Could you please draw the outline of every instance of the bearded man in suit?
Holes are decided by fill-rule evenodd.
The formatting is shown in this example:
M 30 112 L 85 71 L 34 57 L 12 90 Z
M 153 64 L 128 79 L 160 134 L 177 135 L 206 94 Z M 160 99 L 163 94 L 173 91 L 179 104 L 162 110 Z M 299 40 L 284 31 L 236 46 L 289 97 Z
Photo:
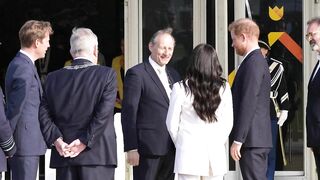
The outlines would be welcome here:
M 320 114 L 319 110 L 320 106 L 320 75 L 319 71 L 320 51 L 320 17 L 315 17 L 307 22 L 306 39 L 309 43 L 313 51 L 317 52 L 317 60 L 316 58 L 317 63 L 311 75 L 308 85 L 307 106 L 306 111 L 307 145 L 309 147 L 312 149 L 314 155 L 318 177 L 320 180 L 320 132 L 319 134 L 320 128 Z
M 258 44 L 258 40 L 260 31 L 258 25 L 250 19 L 243 18 L 232 22 L 229 26 L 229 31 L 231 32 L 232 44 L 237 54 L 244 57 L 237 71 L 232 89 L 234 110 L 234 124 L 232 132 L 232 139 L 233 143 L 230 149 L 231 156 L 234 160 L 239 161 L 243 179 L 248 180 L 252 180 L 256 179 L 263 180 L 267 180 L 266 174 L 267 170 L 267 160 L 268 154 L 272 146 L 272 140 L 270 114 L 270 93 L 271 83 L 268 65 L 261 52 Z

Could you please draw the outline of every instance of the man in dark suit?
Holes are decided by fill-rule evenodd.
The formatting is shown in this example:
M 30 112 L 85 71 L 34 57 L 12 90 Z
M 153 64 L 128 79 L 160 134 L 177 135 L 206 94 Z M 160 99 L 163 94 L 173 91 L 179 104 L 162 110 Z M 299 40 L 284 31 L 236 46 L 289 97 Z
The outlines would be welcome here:
M 4 101 L 3 97 L 4 97 L 1 87 L 0 90 L 0 101 L 3 101 L 1 102 L 0 103 L 0 180 L 1 180 L 1 172 L 6 171 L 7 169 L 7 161 L 6 157 L 12 157 L 15 152 L 16 152 L 16 148 L 9 122 L 6 117 L 5 114 Z
M 280 140 L 280 145 L 282 140 L 282 135 L 283 134 L 278 134 L 279 130 L 282 133 L 282 129 L 280 129 L 286 120 L 288 116 L 289 104 L 290 104 L 289 100 L 289 96 L 287 91 L 287 87 L 286 80 L 284 76 L 284 68 L 281 62 L 269 56 L 271 48 L 265 41 L 259 40 L 258 42 L 262 54 L 267 61 L 271 78 L 270 106 L 270 114 L 272 134 L 272 138 L 273 146 L 268 155 L 268 163 L 267 176 L 268 180 L 274 180 L 274 177 L 276 165 L 276 161 L 281 161 L 284 159 L 277 159 L 277 157 L 281 155 L 277 154 L 278 140 Z
M 229 30 L 231 33 L 232 41 L 232 45 L 235 49 L 237 54 L 244 57 L 237 72 L 232 89 L 234 108 L 234 126 L 232 132 L 233 143 L 230 149 L 230 153 L 234 160 L 239 161 L 243 179 L 248 180 L 266 180 L 267 164 L 267 157 L 272 145 L 270 111 L 270 91 L 271 83 L 268 65 L 261 53 L 258 43 L 259 33 L 260 33 L 259 28 L 256 23 L 249 19 L 244 18 L 235 21 L 229 25 Z
M 30 20 L 25 23 L 21 28 L 19 32 L 19 36 L 21 48 L 9 65 L 7 71 L 5 79 L 5 90 L 7 101 L 7 117 L 10 122 L 11 128 L 14 133 L 14 137 L 17 147 L 17 152 L 13 157 L 9 159 L 9 164 L 12 171 L 12 180 L 35 180 L 36 178 L 39 160 L 39 156 L 45 154 L 47 148 L 40 130 L 40 126 L 38 116 L 40 101 L 42 94 L 42 90 L 41 83 L 34 64 L 35 61 L 40 58 L 44 58 L 46 51 L 50 45 L 49 42 L 50 38 L 49 36 L 53 33 L 50 22 Z
M 124 149 L 127 154 L 127 159 L 129 164 L 134 166 L 133 171 L 134 180 L 174 180 L 174 175 L 173 171 L 174 163 L 175 149 L 166 127 L 166 117 L 168 109 L 171 90 L 170 86 L 181 78 L 175 70 L 165 65 L 170 61 L 174 49 L 175 41 L 171 33 L 172 29 L 168 29 L 160 30 L 154 34 L 149 43 L 149 49 L 151 54 L 147 60 L 129 69 L 126 74 L 124 82 L 124 96 L 122 110 L 122 124 L 124 139 Z
M 317 169 L 318 179 L 320 179 L 320 121 L 320 110 L 319 112 L 320 104 L 320 75 L 319 71 L 320 49 L 320 17 L 315 17 L 307 22 L 306 40 L 308 41 L 313 51 L 316 51 L 317 55 L 317 63 L 311 75 L 308 86 L 307 104 L 306 113 L 306 117 L 307 139 L 307 146 L 311 148 L 313 152 Z
M 97 37 L 90 29 L 84 28 L 74 28 L 70 40 L 71 47 L 70 52 L 73 58 L 72 64 L 49 74 L 46 82 L 44 95 L 40 107 L 40 117 L 41 129 L 44 135 L 45 140 L 48 146 L 53 146 L 50 163 L 50 167 L 56 168 L 56 180 L 113 180 L 114 176 L 115 168 L 117 164 L 116 143 L 116 139 L 113 116 L 113 110 L 116 97 L 116 72 L 109 67 L 97 65 L 98 55 L 98 41 Z

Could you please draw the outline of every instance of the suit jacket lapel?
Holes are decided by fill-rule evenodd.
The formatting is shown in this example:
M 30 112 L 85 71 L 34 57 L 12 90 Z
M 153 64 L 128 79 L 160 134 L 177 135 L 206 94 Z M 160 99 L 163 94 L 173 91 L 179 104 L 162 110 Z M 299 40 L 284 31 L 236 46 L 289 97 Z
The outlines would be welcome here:
M 239 76 L 238 74 L 240 73 L 241 74 L 242 69 L 245 68 L 245 64 L 249 58 L 253 53 L 255 51 L 253 51 L 249 53 L 242 61 L 238 67 L 236 72 L 235 79 Z M 234 80 L 234 84 L 236 81 L 237 80 Z
M 242 71 L 246 68 L 245 64 L 248 62 L 248 58 L 249 60 L 251 56 L 252 56 L 260 51 L 261 50 L 257 49 L 255 50 L 254 50 L 251 52 L 243 59 L 236 72 L 234 80 L 231 88 L 234 89 L 235 84 L 242 83 L 243 81 L 244 80 L 240 78 L 243 78 L 241 77 Z M 241 80 L 238 80 L 239 79 Z
M 313 70 L 309 80 L 308 87 L 312 84 L 315 79 L 316 81 L 315 77 L 316 79 L 316 75 L 317 77 L 319 73 L 318 74 L 319 70 L 318 69 L 317 73 L 313 79 L 313 77 L 316 70 L 318 66 L 319 62 L 320 61 L 318 61 Z
M 40 97 L 42 96 L 43 91 L 41 81 L 40 79 L 36 68 L 34 64 L 33 66 L 33 70 L 35 74 L 39 87 Z
M 243 63 L 242 61 L 241 65 L 245 63 L 246 63 L 246 62 L 249 58 L 255 54 L 261 52 L 259 51 L 261 50 L 257 49 L 252 51 L 243 59 Z
M 159 89 L 161 93 L 165 99 L 168 104 L 169 104 L 169 98 L 162 83 L 161 82 L 158 76 L 151 65 L 148 61 L 148 60 L 144 62 L 146 71 L 150 76 L 152 80 L 153 80 L 155 84 Z
M 38 75 L 37 68 L 36 70 L 35 64 L 33 64 L 31 59 L 27 56 L 24 54 L 19 52 L 19 56 L 21 56 L 26 60 L 27 60 L 28 63 L 33 71 L 35 76 L 38 83 L 40 96 L 41 97 L 43 92 L 42 85 L 40 79 Z

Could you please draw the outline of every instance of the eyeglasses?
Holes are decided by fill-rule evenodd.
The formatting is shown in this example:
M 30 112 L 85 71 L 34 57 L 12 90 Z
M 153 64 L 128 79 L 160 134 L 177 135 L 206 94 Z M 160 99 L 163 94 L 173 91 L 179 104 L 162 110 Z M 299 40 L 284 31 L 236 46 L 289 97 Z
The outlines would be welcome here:
M 310 32 L 305 35 L 305 37 L 308 41 L 309 40 L 315 36 L 320 30 L 318 30 L 314 32 Z

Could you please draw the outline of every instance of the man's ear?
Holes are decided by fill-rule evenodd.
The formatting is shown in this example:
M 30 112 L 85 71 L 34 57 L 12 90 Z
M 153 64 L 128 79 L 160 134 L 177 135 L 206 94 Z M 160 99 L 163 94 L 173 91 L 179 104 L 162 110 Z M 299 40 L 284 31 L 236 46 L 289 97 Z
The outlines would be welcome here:
M 152 52 L 153 44 L 150 42 L 148 45 L 149 51 Z
M 38 47 L 40 43 L 41 43 L 39 39 L 36 39 L 35 43 L 34 44 L 36 48 Z
M 99 53 L 97 44 L 95 47 L 94 45 L 94 51 L 93 52 L 94 56 L 98 57 L 98 53 Z
M 246 34 L 242 33 L 241 32 L 240 37 L 242 42 L 246 40 L 247 37 Z

